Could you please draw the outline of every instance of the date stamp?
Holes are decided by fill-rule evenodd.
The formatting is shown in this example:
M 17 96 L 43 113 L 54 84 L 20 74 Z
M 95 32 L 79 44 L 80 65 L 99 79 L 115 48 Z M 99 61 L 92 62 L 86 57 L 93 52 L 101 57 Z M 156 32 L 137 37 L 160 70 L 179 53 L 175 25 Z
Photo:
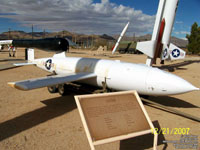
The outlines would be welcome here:
M 152 130 L 152 134 L 161 134 L 166 135 L 164 134 L 175 135 L 188 135 L 190 130 L 190 128 L 153 128 L 155 129 L 150 129 Z

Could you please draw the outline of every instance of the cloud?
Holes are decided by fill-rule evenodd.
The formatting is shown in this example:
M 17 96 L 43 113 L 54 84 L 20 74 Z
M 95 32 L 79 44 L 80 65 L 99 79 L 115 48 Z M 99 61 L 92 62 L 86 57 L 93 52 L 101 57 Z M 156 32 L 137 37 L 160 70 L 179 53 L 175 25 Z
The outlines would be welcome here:
M 152 16 L 145 14 L 140 10 L 136 10 L 133 8 L 115 4 L 110 2 L 109 0 L 103 0 L 99 3 L 94 3 L 93 0 L 37 0 L 0 0 L 1 5 L 0 6 L 0 17 L 9 18 L 14 20 L 20 23 L 21 25 L 30 27 L 32 24 L 40 29 L 47 29 L 53 31 L 68 30 L 73 32 L 91 34 L 101 34 L 105 33 L 110 34 L 119 34 L 127 22 L 130 21 L 130 25 L 128 30 L 131 35 L 134 33 L 137 35 L 139 35 L 147 33 L 152 32 L 155 19 L 155 16 Z M 9 15 L 2 15 L 7 14 Z
M 182 34 L 186 35 L 184 34 L 190 34 L 190 32 L 186 31 L 176 31 L 178 32 L 173 32 L 177 35 L 182 35 L 180 34 L 184 35 Z
M 181 38 L 182 40 L 186 40 L 187 42 L 188 39 L 184 37 L 185 38 Z
M 177 21 L 174 23 L 179 24 L 183 24 L 183 21 Z

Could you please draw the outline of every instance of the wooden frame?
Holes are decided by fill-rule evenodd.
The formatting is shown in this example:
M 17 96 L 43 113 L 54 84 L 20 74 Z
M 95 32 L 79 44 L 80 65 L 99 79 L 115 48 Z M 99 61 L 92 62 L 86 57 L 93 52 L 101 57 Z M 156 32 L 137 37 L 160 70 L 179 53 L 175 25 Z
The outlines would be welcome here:
M 78 108 L 83 125 L 90 145 L 91 150 L 95 150 L 94 146 L 98 145 L 112 142 L 126 139 L 151 133 L 153 132 L 156 133 L 153 125 L 143 105 L 139 96 L 136 91 L 127 91 L 123 92 L 119 92 L 99 94 L 95 94 L 75 96 L 76 103 Z M 154 134 L 153 150 L 156 150 L 158 134 Z

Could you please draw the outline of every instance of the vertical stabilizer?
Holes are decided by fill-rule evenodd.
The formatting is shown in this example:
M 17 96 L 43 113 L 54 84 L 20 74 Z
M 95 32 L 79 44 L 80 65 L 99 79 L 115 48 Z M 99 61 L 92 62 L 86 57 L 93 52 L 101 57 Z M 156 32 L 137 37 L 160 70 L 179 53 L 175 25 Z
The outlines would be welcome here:
M 28 49 L 28 61 L 32 62 L 33 60 L 34 62 L 34 49 Z

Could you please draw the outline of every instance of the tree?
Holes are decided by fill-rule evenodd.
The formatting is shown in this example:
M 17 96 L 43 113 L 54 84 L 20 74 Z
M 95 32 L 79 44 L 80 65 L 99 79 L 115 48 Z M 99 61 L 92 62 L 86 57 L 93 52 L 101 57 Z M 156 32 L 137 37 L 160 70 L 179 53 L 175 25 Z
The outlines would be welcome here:
M 191 54 L 196 54 L 200 53 L 200 28 L 196 22 L 192 25 L 191 32 L 191 34 L 189 35 L 187 34 L 186 38 L 188 39 L 188 43 L 189 42 L 187 47 L 189 52 L 193 53 Z

